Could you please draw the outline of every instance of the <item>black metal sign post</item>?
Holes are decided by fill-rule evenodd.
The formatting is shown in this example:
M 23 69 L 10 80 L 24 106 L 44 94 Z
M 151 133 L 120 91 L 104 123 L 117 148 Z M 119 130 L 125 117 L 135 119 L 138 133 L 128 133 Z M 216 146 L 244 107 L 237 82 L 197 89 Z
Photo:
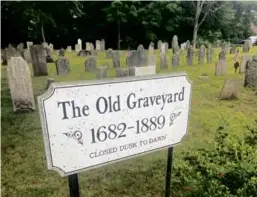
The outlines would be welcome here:
M 168 149 L 167 165 L 166 176 L 166 180 L 165 193 L 165 197 L 170 197 L 170 189 L 171 173 L 172 164 L 173 156 L 173 147 L 169 148 Z
M 70 197 L 77 197 L 81 196 L 79 194 L 79 189 L 78 176 L 77 174 L 73 174 L 73 175 L 68 176 L 69 186 L 70 193 Z

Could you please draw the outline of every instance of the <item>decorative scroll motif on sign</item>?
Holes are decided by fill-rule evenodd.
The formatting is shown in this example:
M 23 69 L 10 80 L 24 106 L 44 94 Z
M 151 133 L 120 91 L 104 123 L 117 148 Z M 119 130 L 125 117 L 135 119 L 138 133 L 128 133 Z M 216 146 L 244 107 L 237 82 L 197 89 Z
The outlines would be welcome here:
M 182 111 L 179 112 L 170 114 L 170 122 L 169 126 L 173 125 L 174 121 L 177 117 L 179 117 L 182 112 Z
M 73 131 L 66 133 L 62 133 L 65 135 L 70 138 L 72 138 L 76 140 L 79 144 L 83 145 L 82 134 L 80 131 L 76 131 L 72 132 Z

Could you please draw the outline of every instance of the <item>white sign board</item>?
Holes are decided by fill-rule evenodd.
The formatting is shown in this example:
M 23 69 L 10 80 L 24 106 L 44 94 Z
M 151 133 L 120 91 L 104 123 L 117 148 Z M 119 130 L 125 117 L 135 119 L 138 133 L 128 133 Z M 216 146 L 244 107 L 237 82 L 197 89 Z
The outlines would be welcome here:
M 52 83 L 49 89 L 42 95 L 38 97 L 39 107 L 46 152 L 48 168 L 59 172 L 62 176 L 66 176 L 118 161 L 126 159 L 145 153 L 170 147 L 180 142 L 187 132 L 187 128 L 191 96 L 191 83 L 188 81 L 185 73 L 173 75 L 161 75 L 127 78 L 104 81 L 87 81 L 71 83 Z

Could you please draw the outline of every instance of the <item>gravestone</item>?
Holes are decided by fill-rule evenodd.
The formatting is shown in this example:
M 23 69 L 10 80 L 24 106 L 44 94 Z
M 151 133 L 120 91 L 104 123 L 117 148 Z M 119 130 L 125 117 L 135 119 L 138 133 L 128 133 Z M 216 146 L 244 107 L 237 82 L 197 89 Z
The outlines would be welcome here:
M 190 41 L 188 39 L 186 42 L 186 49 L 189 49 L 190 45 Z
M 42 44 L 44 48 L 50 47 L 48 45 L 48 43 L 44 42 L 43 42 Z
M 80 39 L 78 39 L 77 42 L 79 50 L 79 51 L 82 50 L 82 40 Z
M 207 63 L 212 63 L 212 60 L 213 50 L 210 44 L 209 43 L 208 48 L 206 53 Z
M 250 41 L 249 40 L 245 40 L 243 46 L 243 53 L 248 53 L 250 49 Z
M 179 66 L 180 56 L 178 52 L 174 54 L 173 53 L 172 60 L 172 66 L 174 67 Z
M 65 51 L 62 47 L 59 51 L 58 56 L 60 57 L 64 57 L 65 55 Z
M 46 52 L 46 61 L 47 63 L 51 63 L 54 62 L 53 58 L 51 56 L 51 51 L 49 47 L 46 47 L 44 48 Z
M 157 44 L 158 46 L 158 50 L 161 50 L 161 46 L 162 42 L 160 39 Z
M 146 66 L 147 62 L 147 58 L 146 60 L 147 55 L 145 50 L 144 49 L 142 45 L 139 45 L 137 51 L 133 51 L 129 57 L 127 57 L 127 63 L 128 67 L 135 67 Z
M 156 59 L 155 55 L 148 55 L 148 66 L 156 66 Z
M 152 41 L 149 45 L 148 51 L 149 49 L 149 55 L 153 55 L 154 53 L 154 43 Z
M 21 56 L 19 52 L 13 47 L 10 45 L 9 44 L 8 48 L 5 49 L 5 53 L 7 62 L 8 64 L 8 62 L 11 58 L 12 57 L 17 57 Z
M 79 53 L 80 49 L 80 47 L 77 43 L 75 46 L 75 49 L 76 53 Z
M 227 70 L 226 60 L 219 60 L 216 62 L 215 69 L 215 75 L 218 76 L 222 76 L 226 74 Z
M 168 51 L 169 47 L 168 42 L 163 43 L 165 44 L 165 52 L 168 53 Z
M 44 76 L 48 75 L 46 60 L 46 52 L 43 46 L 41 45 L 34 45 L 30 47 L 31 61 L 32 61 L 34 76 Z
M 156 73 L 156 67 L 154 66 L 145 66 L 141 67 L 134 67 L 134 76 L 140 76 L 155 75 Z
M 82 57 L 91 56 L 92 55 L 91 51 L 83 50 L 82 50 L 78 52 L 77 55 L 78 56 L 84 56 Z
M 257 86 L 257 54 L 253 56 L 252 60 L 247 62 L 246 66 L 245 77 L 244 86 L 247 87 L 252 87 L 256 88 Z
M 101 44 L 100 40 L 96 40 L 95 44 L 97 52 L 98 51 L 102 50 L 101 49 Z
M 31 64 L 31 57 L 30 53 L 28 49 L 25 49 L 23 54 L 24 56 L 25 61 L 29 64 L 30 62 Z
M 252 60 L 252 57 L 249 55 L 242 55 L 239 67 L 239 73 L 245 73 L 246 66 L 247 62 Z
M 21 43 L 17 46 L 17 51 L 19 52 L 20 56 L 24 58 L 24 45 L 25 44 Z
M 35 109 L 35 104 L 33 92 L 33 88 L 31 79 L 31 75 L 29 67 L 25 61 L 22 57 L 11 57 L 10 62 L 9 60 L 7 70 L 8 76 L 8 80 L 10 89 L 14 112 L 23 112 L 34 111 Z
M 237 51 L 237 49 L 235 45 L 231 45 L 233 46 L 230 48 L 230 54 L 235 54 Z
M 103 38 L 100 43 L 100 49 L 101 51 L 105 51 L 105 40 Z
M 64 75 L 70 72 L 70 64 L 68 59 L 64 57 L 59 57 L 56 61 L 56 63 L 55 61 L 57 75 Z
M 193 65 L 193 57 L 194 53 L 192 45 L 191 44 L 187 51 L 187 65 Z
M 2 61 L 2 65 L 7 65 L 7 59 L 6 54 L 6 50 L 1 49 L 1 55 Z
M 198 64 L 203 64 L 204 63 L 205 53 L 205 46 L 203 45 L 202 44 L 198 52 Z
M 54 47 L 52 43 L 50 43 L 49 46 L 50 51 L 53 52 L 54 51 Z
M 51 84 L 55 82 L 55 79 L 53 78 L 48 78 L 47 80 L 46 91 L 50 86 Z
M 172 41 L 172 47 L 173 53 L 174 53 L 178 52 L 179 48 L 178 41 L 178 37 L 175 35 L 174 34 Z
M 88 58 L 85 62 L 85 71 L 88 72 L 94 72 L 96 68 L 96 58 L 91 56 L 92 57 L 88 57 Z
M 218 40 L 216 42 L 216 47 L 220 48 L 219 47 L 221 46 L 221 42 L 222 41 Z
M 29 41 L 25 44 L 27 44 L 27 49 L 30 49 L 30 46 L 34 45 L 33 44 L 33 42 L 29 42 Z
M 224 49 L 223 48 L 219 54 L 219 60 L 226 60 L 226 50 Z
M 121 77 L 134 76 L 135 74 L 135 67 L 131 67 L 129 68 L 116 68 L 116 77 Z
M 120 56 L 119 51 L 115 51 L 113 52 L 112 53 L 112 57 L 113 67 L 115 68 L 119 68 L 120 66 Z
M 239 81 L 236 79 L 226 79 L 223 86 L 221 91 L 220 94 L 219 99 L 224 100 L 234 99 L 237 98 L 238 93 L 240 85 Z
M 71 46 L 67 46 L 67 50 L 66 48 L 67 52 L 72 52 L 72 50 Z
M 96 68 L 95 73 L 96 71 L 96 78 L 98 79 L 102 79 L 107 77 L 107 74 L 108 66 L 104 66 L 102 67 Z
M 113 50 L 109 48 L 106 52 L 106 58 L 108 59 L 112 58 L 112 56 Z
M 93 43 L 90 43 L 90 48 L 91 52 L 93 50 L 95 50 Z
M 168 59 L 166 54 L 164 53 L 160 53 L 160 67 L 161 69 L 168 68 Z
M 166 48 L 165 43 L 162 43 L 161 46 L 160 53 L 165 53 L 166 55 L 167 50 L 166 52 Z
M 86 42 L 86 50 L 89 50 L 87 51 L 91 50 L 91 44 L 88 42 Z
M 182 43 L 180 47 L 181 50 L 185 50 L 186 48 L 187 43 Z

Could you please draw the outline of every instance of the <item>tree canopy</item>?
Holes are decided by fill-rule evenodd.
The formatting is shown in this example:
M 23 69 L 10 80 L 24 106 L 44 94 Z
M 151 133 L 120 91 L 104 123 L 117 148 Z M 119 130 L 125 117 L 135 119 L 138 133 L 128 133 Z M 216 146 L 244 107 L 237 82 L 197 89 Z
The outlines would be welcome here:
M 73 47 L 79 37 L 84 42 L 105 39 L 107 47 L 114 48 L 134 48 L 138 45 L 143 44 L 146 48 L 151 41 L 155 42 L 162 40 L 171 43 L 173 35 L 177 35 L 180 43 L 188 40 L 192 41 L 195 30 L 195 25 L 197 24 L 196 42 L 199 43 L 200 41 L 213 42 L 217 40 L 224 40 L 232 42 L 237 42 L 250 36 L 256 34 L 250 29 L 251 24 L 257 25 L 257 2 L 248 2 L 241 1 L 229 2 L 203 1 L 196 2 L 180 1 L 99 1 L 94 2 L 86 1 L 51 1 L 39 2 L 5 1 L 1 3 L 2 19 L 2 48 L 6 46 L 10 43 L 15 44 L 28 41 L 32 41 L 35 43 L 40 43 L 44 41 L 54 44 L 57 48 L 69 45 Z

